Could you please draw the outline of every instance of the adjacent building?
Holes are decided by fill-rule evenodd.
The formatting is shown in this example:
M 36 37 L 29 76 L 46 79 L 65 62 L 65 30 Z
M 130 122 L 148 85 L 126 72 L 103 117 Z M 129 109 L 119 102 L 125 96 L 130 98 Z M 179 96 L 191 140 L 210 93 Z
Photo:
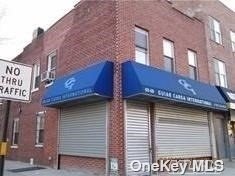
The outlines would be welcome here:
M 82 0 L 67 14 L 46 31 L 39 28 L 34 32 L 33 41 L 13 60 L 33 65 L 32 94 L 31 102 L 27 104 L 11 102 L 11 115 L 8 134 L 10 146 L 9 159 L 18 160 L 65 169 L 76 168 L 93 174 L 108 175 L 137 175 L 129 168 L 133 160 L 150 163 L 163 159 L 229 158 L 229 139 L 226 132 L 228 117 L 228 109 L 224 97 L 213 83 L 219 80 L 219 86 L 232 88 L 233 82 L 225 81 L 229 76 L 232 81 L 232 60 L 228 64 L 231 68 L 231 74 L 223 75 L 225 66 L 221 66 L 220 59 L 229 59 L 234 56 L 232 52 L 224 57 L 211 52 L 207 48 L 213 44 L 208 37 L 207 33 L 209 29 L 204 20 L 184 14 L 169 1 L 96 1 Z M 218 40 L 217 32 L 213 39 Z M 151 174 L 138 172 L 139 175 Z M 216 43 L 216 47 L 223 47 Z M 223 41 L 221 36 L 219 42 Z
M 230 137 L 231 150 L 233 157 L 235 157 L 234 118 L 234 113 L 235 91 L 235 81 L 234 77 L 235 73 L 234 67 L 235 63 L 235 50 L 234 46 L 235 36 L 235 13 L 219 1 L 202 1 L 198 0 L 182 1 L 173 1 L 173 6 L 181 11 L 185 14 L 191 17 L 195 17 L 204 23 L 206 38 L 207 52 L 207 56 L 209 69 L 210 83 L 221 87 L 220 89 L 222 94 L 225 96 L 227 102 L 230 109 L 230 121 L 228 125 Z M 226 126 L 225 128 L 218 124 L 223 124 L 223 118 L 218 117 L 215 121 L 216 129 L 222 129 L 226 130 Z M 222 152 L 223 150 L 219 152 L 221 157 L 223 157 L 227 154 Z M 222 143 L 218 142 L 219 148 L 224 148 Z M 218 132 L 216 132 L 219 136 Z

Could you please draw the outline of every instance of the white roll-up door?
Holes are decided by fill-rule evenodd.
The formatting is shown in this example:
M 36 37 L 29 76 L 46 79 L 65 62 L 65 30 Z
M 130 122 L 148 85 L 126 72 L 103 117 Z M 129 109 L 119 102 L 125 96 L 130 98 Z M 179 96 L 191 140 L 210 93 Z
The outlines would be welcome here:
M 192 108 L 186 108 L 167 104 L 159 103 L 155 105 L 155 114 L 156 118 L 155 123 L 155 130 L 156 154 L 157 159 L 176 158 L 183 158 L 206 157 L 211 157 L 211 150 L 209 130 L 208 123 L 207 112 L 202 110 L 196 110 Z
M 130 166 L 131 162 L 135 160 L 137 160 L 141 162 L 142 163 L 149 163 L 150 161 L 149 145 L 150 145 L 149 124 L 149 107 L 146 103 L 128 102 L 127 101 L 126 108 L 126 146 L 127 170 L 127 174 L 128 176 L 132 175 L 135 176 L 146 175 L 149 173 L 143 172 L 132 172 Z
M 106 158 L 106 115 L 107 117 L 106 102 L 97 102 L 97 103 L 78 105 L 61 109 L 61 113 L 59 137 L 59 153 L 65 155 L 80 156 L 97 157 Z

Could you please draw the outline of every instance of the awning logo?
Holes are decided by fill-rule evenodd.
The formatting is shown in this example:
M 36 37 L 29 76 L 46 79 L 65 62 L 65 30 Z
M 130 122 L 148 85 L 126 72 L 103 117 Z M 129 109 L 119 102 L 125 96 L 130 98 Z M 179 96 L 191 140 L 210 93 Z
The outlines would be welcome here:
M 192 87 L 192 85 L 187 82 L 187 81 L 183 79 L 179 79 L 178 82 L 180 84 L 187 90 L 191 92 L 193 93 L 191 94 L 197 95 L 195 91 Z
M 72 78 L 70 78 L 65 82 L 64 87 L 70 90 L 72 89 L 75 84 L 76 80 L 73 76 Z

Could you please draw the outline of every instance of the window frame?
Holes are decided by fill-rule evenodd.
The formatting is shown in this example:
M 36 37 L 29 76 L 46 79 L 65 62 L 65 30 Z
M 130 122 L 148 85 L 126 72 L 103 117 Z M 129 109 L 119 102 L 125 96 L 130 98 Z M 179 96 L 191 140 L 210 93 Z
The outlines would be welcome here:
M 11 148 L 18 148 L 19 142 L 19 118 L 15 118 L 13 119 L 12 130 L 12 137 L 11 144 Z M 16 141 L 15 142 L 16 138 L 16 133 L 18 135 L 17 138 L 17 143 L 15 143 Z
M 228 84 L 227 75 L 226 65 L 225 62 L 218 59 L 214 58 L 214 65 L 215 81 L 216 85 L 223 87 L 228 88 Z M 219 68 L 219 63 L 223 64 L 224 73 L 221 73 L 220 66 Z M 222 79 L 220 78 L 223 77 L 225 82 L 223 83 L 225 83 L 224 87 L 221 83 Z M 218 80 L 220 82 L 217 82 L 217 77 L 217 75 L 219 79 Z M 218 73 L 216 68 L 216 67 L 218 68 Z M 217 65 L 217 66 L 215 65 L 216 63 Z
M 44 143 L 45 131 L 45 116 L 44 112 L 38 112 L 36 115 L 36 130 L 35 143 L 35 147 L 43 147 Z M 40 135 L 41 131 L 43 133 L 43 137 L 42 139 L 44 140 L 40 141 Z M 43 119 L 43 123 L 42 121 Z
M 48 53 L 47 60 L 47 70 L 48 72 L 52 72 L 53 71 L 56 77 L 57 62 L 58 57 L 57 52 L 57 50 L 55 50 L 53 51 L 49 54 Z M 51 69 L 52 58 L 55 57 L 56 57 L 56 59 L 55 64 L 56 62 L 55 68 Z M 46 83 L 45 82 L 45 86 L 46 88 L 52 85 L 53 83 L 53 81 L 51 81 Z
M 211 16 L 209 16 L 209 21 L 210 35 L 210 39 L 218 44 L 222 45 L 223 43 L 222 34 L 221 25 L 220 21 L 215 18 Z M 219 26 L 219 31 L 216 30 L 215 24 L 216 22 Z M 217 41 L 217 36 L 216 38 L 217 34 L 219 37 L 219 41 Z
M 47 71 L 54 71 L 56 75 L 57 61 L 57 53 L 58 52 L 54 51 L 48 55 L 47 58 Z M 56 64 L 54 68 L 51 68 L 52 62 L 52 58 L 55 57 L 56 57 Z
M 230 38 L 231 42 L 232 52 L 235 52 L 235 32 L 232 30 L 230 30 Z M 234 36 L 234 41 L 233 39 Z
M 198 65 L 197 52 L 191 49 L 188 49 L 187 51 L 187 55 L 189 68 L 193 68 L 194 70 L 194 77 L 193 79 L 190 75 L 190 69 L 189 72 L 189 78 L 191 79 L 198 80 L 198 76 L 199 78 L 198 73 Z M 190 54 L 189 56 L 190 51 L 193 55 L 194 57 L 194 65 L 190 63 Z
M 40 69 L 40 62 L 38 63 L 33 64 L 33 77 L 32 84 L 32 88 L 31 92 L 34 92 L 39 90 L 40 85 L 40 72 L 41 74 Z M 37 88 L 36 85 L 36 79 L 39 78 L 39 85 Z M 37 66 L 36 72 L 35 70 L 35 66 Z
M 175 62 L 175 45 L 173 41 L 166 38 L 163 38 L 162 43 L 163 54 L 164 64 L 164 70 L 169 72 L 169 70 L 166 70 L 165 63 L 165 59 L 168 58 L 166 59 L 171 59 L 171 64 L 172 62 L 171 69 L 172 67 L 171 73 L 175 73 L 176 70 L 175 65 L 176 65 Z M 171 52 L 172 57 L 167 55 L 165 55 L 164 50 L 165 50 L 164 47 L 164 45 L 165 47 L 164 42 L 167 42 L 171 44 L 171 50 L 172 54 Z
M 135 44 L 135 61 L 142 64 L 147 65 L 151 64 L 150 63 L 149 58 L 149 34 L 148 30 L 142 28 L 137 26 L 135 26 L 135 30 L 134 31 L 135 33 L 138 32 L 142 34 L 146 35 L 146 46 L 147 44 L 146 48 L 141 47 L 136 44 L 136 41 Z M 145 54 L 145 63 L 139 62 L 137 61 L 136 52 L 136 51 L 141 52 Z

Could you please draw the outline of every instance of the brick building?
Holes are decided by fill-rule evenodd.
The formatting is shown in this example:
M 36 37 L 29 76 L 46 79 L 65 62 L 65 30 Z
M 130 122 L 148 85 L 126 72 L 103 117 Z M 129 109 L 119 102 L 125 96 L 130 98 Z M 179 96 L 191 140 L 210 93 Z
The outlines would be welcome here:
M 197 18 L 191 17 L 172 7 L 172 3 L 165 1 L 96 1 L 84 0 L 80 2 L 67 14 L 46 31 L 39 29 L 35 31 L 33 40 L 15 60 L 26 64 L 33 65 L 32 100 L 28 104 L 12 102 L 11 107 L 11 116 L 8 133 L 10 146 L 8 158 L 45 165 L 57 168 L 75 168 L 102 175 L 106 174 L 137 175 L 130 170 L 130 162 L 137 159 L 141 161 L 150 163 L 162 159 L 170 158 L 175 159 L 184 158 L 188 159 L 197 158 L 219 158 L 218 147 L 219 136 L 215 132 L 213 119 L 220 115 L 225 120 L 227 113 L 226 102 L 216 87 L 211 85 L 211 72 L 207 69 L 212 66 L 208 60 L 208 53 L 206 49 L 207 42 L 204 23 Z M 224 146 L 227 146 L 227 137 L 221 130 L 219 134 L 224 135 Z
M 193 16 L 197 18 L 204 23 L 206 38 L 208 63 L 209 69 L 210 83 L 216 85 L 223 87 L 221 91 L 226 96 L 227 92 L 234 96 L 235 91 L 235 78 L 234 80 L 235 72 L 234 68 L 235 60 L 235 22 L 235 13 L 219 1 L 200 1 L 192 0 L 184 2 L 180 1 L 173 1 L 173 6 L 178 9 L 182 11 L 185 15 Z M 235 98 L 228 97 L 227 100 L 229 104 L 228 105 L 230 108 L 230 119 L 231 119 L 229 127 L 231 150 L 233 157 L 235 156 L 235 144 L 234 135 L 235 137 L 234 128 L 234 106 Z M 226 155 L 225 153 L 221 152 L 221 155 Z M 217 118 L 216 125 L 218 125 L 218 120 Z M 216 126 L 219 128 L 223 128 L 224 127 Z M 220 144 L 221 147 L 224 144 Z M 222 120 L 223 118 L 219 119 Z

